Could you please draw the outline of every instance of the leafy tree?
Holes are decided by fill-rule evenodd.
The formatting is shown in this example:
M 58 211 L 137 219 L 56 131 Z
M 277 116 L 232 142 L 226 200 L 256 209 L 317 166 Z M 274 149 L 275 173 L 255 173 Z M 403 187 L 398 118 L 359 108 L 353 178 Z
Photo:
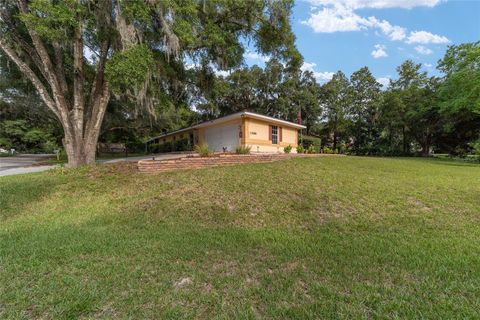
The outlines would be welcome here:
M 61 127 L 54 117 L 41 101 L 37 92 L 33 86 L 3 53 L 0 50 L 0 118 L 2 122 L 9 120 L 14 121 L 21 120 L 25 120 L 27 124 L 32 124 L 37 128 L 49 133 L 57 144 L 61 144 L 62 131 Z M 20 150 L 21 146 L 12 145 L 12 147 Z
M 258 78 L 258 87 L 259 103 L 258 108 L 254 111 L 268 115 L 286 117 L 286 113 L 284 109 L 285 105 L 285 100 L 284 98 L 286 94 L 285 89 L 287 89 L 284 84 L 286 80 L 286 71 L 281 62 L 274 58 L 266 62 L 266 65 L 264 69 L 261 73 L 255 72 L 253 76 Z
M 295 122 L 298 122 L 298 113 L 300 112 L 302 123 L 307 127 L 305 134 L 312 134 L 316 124 L 320 119 L 321 115 L 321 109 L 318 99 L 319 87 L 312 73 L 308 71 L 303 72 L 299 70 L 295 71 L 290 70 L 286 70 L 283 77 L 283 81 L 279 84 L 277 92 L 278 98 L 270 103 L 276 107 L 276 116 Z
M 289 17 L 292 5 L 291 0 L 271 1 L 225 1 L 221 0 L 203 1 L 188 0 L 156 1 L 79 1 L 20 0 L 15 1 L 5 1 L 0 4 L 0 48 L 32 84 L 45 104 L 63 126 L 64 144 L 70 168 L 94 162 L 96 145 L 111 94 L 127 97 L 137 105 L 152 110 L 177 82 L 185 81 L 176 74 L 184 74 L 187 58 L 200 61 L 204 67 L 211 63 L 222 69 L 238 66 L 242 61 L 245 39 L 253 40 L 259 52 L 271 54 L 288 61 L 288 65 L 293 68 L 301 63 L 301 58 L 294 46 L 294 37 L 290 27 Z
M 412 136 L 411 129 L 418 125 L 414 122 L 409 122 L 408 114 L 416 111 L 421 103 L 422 89 L 426 86 L 427 80 L 427 76 L 426 72 L 420 72 L 421 64 L 415 64 L 412 60 L 407 60 L 398 67 L 397 70 L 399 77 L 397 80 L 391 82 L 391 89 L 398 92 L 401 102 L 398 106 L 399 108 L 397 111 L 398 119 L 401 126 L 402 146 L 402 150 L 404 154 L 410 153 L 411 149 Z
M 440 105 L 438 97 L 438 88 L 440 83 L 438 78 L 433 77 L 428 79 L 424 87 L 419 92 L 418 99 L 415 106 L 412 107 L 407 111 L 406 118 L 411 133 L 414 138 L 421 147 L 421 152 L 423 156 L 430 156 L 431 148 L 435 138 L 441 129 L 441 124 Z
M 378 123 L 380 134 L 380 138 L 377 142 L 380 154 L 391 155 L 397 155 L 405 151 L 403 148 L 404 144 L 403 140 L 404 136 L 403 133 L 405 128 L 404 121 L 405 106 L 401 98 L 401 94 L 399 90 L 391 90 L 391 89 L 383 93 L 383 100 L 379 112 L 379 119 Z
M 349 80 L 346 77 L 343 72 L 338 71 L 329 82 L 322 86 L 319 95 L 320 99 L 320 103 L 324 111 L 323 117 L 326 122 L 326 128 L 331 136 L 332 144 L 334 150 L 337 150 L 337 145 L 340 137 L 346 138 L 345 135 L 349 129 L 348 113 L 351 101 L 350 86 Z
M 311 72 L 302 72 L 298 69 L 286 67 L 276 58 L 272 57 L 263 69 L 255 65 L 249 68 L 245 67 L 235 70 L 228 75 L 216 77 L 211 91 L 205 94 L 205 102 L 196 107 L 212 117 L 224 115 L 243 110 L 248 110 L 293 121 L 297 121 L 297 115 L 299 111 L 304 115 L 303 120 L 307 127 L 307 131 L 318 122 L 320 115 L 320 109 L 318 101 L 318 86 Z
M 52 152 L 57 146 L 51 134 L 39 128 L 33 127 L 24 120 L 5 120 L 0 123 L 0 147 L 9 148 L 13 148 L 18 151 L 43 152 Z
M 306 135 L 318 135 L 317 125 L 321 117 L 322 111 L 318 98 L 320 89 L 312 72 L 308 71 L 303 72 L 303 73 L 299 83 L 299 89 L 296 96 L 294 96 L 294 101 L 298 101 L 298 105 L 301 115 L 303 123 L 306 127 Z M 295 114 L 293 114 L 289 119 L 295 119 Z
M 376 143 L 378 140 L 378 134 L 377 125 L 379 108 L 381 103 L 381 86 L 372 75 L 368 67 L 364 67 L 353 73 L 350 78 L 351 92 L 351 103 L 349 113 L 352 120 L 353 132 L 354 139 L 353 150 L 357 153 L 363 154 L 376 153 L 377 149 Z
M 438 69 L 445 74 L 442 82 L 438 90 L 442 115 L 443 127 L 437 142 L 440 148 L 453 154 L 462 154 L 469 151 L 472 148 L 470 142 L 480 138 L 480 42 L 462 44 L 457 46 L 450 46 L 442 60 L 439 61 Z
M 438 69 L 444 73 L 445 77 L 441 87 L 440 92 L 443 102 L 442 106 L 445 111 L 450 112 L 468 111 L 473 113 L 480 114 L 480 40 L 479 42 L 462 44 L 457 46 L 454 45 L 449 47 L 443 59 L 439 61 Z

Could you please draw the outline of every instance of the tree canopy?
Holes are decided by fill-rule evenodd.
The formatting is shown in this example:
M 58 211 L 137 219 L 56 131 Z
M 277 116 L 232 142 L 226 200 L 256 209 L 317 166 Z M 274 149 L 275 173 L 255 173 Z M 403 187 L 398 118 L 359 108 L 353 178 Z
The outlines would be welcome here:
M 430 77 L 421 65 L 409 59 L 401 64 L 387 87 L 382 87 L 366 66 L 348 76 L 339 70 L 329 81 L 320 83 L 312 72 L 302 70 L 302 55 L 297 51 L 290 23 L 292 1 L 224 0 L 201 1 L 187 0 L 150 1 L 32 0 L 7 0 L 0 4 L 0 146 L 18 145 L 20 149 L 33 149 L 35 144 L 49 149 L 63 145 L 71 167 L 94 162 L 97 141 L 126 142 L 136 150 L 141 149 L 143 141 L 152 136 L 245 109 L 296 122 L 299 114 L 306 127 L 304 143 L 316 143 L 338 152 L 373 155 L 430 155 L 432 151 L 461 155 L 472 152 L 480 139 L 480 42 L 450 45 L 437 67 L 439 74 Z M 264 66 L 244 64 L 246 50 L 254 50 L 265 58 Z M 16 124 L 19 130 L 12 130 Z
M 239 66 L 242 62 L 246 44 L 251 40 L 258 52 L 272 55 L 285 62 L 289 68 L 297 68 L 301 63 L 301 57 L 295 47 L 289 20 L 292 2 L 288 0 L 274 1 L 226 1 L 222 0 L 204 1 L 90 1 L 10 0 L 0 3 L 0 48 L 24 76 L 32 83 L 43 102 L 60 122 L 64 132 L 63 144 L 72 167 L 93 162 L 95 158 L 95 150 L 104 116 L 112 93 L 119 99 L 128 99 L 137 107 L 144 107 L 153 114 L 158 105 L 168 103 L 188 82 L 186 75 L 186 66 L 189 60 L 196 61 L 206 69 L 213 67 L 223 70 Z M 200 82 L 199 91 L 205 91 L 205 82 Z

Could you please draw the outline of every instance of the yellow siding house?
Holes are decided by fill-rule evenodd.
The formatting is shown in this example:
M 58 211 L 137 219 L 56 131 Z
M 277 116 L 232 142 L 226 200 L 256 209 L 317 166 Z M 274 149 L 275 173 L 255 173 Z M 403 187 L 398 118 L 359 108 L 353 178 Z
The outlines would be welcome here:
M 284 147 L 289 146 L 293 147 L 292 152 L 296 152 L 299 130 L 304 129 L 305 126 L 291 122 L 251 112 L 243 111 L 213 120 L 205 122 L 183 129 L 169 133 L 150 139 L 146 144 L 160 144 L 174 141 L 187 139 L 191 145 L 196 145 L 206 143 L 212 151 L 219 152 L 234 152 L 237 146 L 250 146 L 253 153 L 272 153 L 283 152 Z

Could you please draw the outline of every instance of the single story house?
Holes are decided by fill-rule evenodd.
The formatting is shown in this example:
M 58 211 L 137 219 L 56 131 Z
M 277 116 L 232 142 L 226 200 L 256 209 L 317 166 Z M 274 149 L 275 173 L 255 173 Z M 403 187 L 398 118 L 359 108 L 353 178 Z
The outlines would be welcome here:
M 203 144 L 206 143 L 212 151 L 219 152 L 234 152 L 237 146 L 251 146 L 251 152 L 268 153 L 283 152 L 284 147 L 289 146 L 293 147 L 292 152 L 296 152 L 296 148 L 298 144 L 298 131 L 307 127 L 291 122 L 247 111 L 243 111 L 202 123 L 193 126 L 158 136 L 147 141 L 147 145 L 154 144 L 159 145 L 180 140 L 187 141 L 190 146 Z

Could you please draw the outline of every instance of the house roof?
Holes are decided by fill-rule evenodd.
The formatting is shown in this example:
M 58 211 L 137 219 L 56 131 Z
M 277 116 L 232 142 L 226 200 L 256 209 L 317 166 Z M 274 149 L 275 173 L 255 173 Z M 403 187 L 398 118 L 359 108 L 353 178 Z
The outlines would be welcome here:
M 221 123 L 226 122 L 240 118 L 246 117 L 266 121 L 276 124 L 299 129 L 303 129 L 307 127 L 306 126 L 298 124 L 288 121 L 247 111 L 242 111 L 222 117 L 216 119 L 203 122 L 189 127 L 174 131 L 158 136 L 151 138 L 145 142 L 149 142 L 157 139 L 166 137 L 194 129 L 202 128 Z

